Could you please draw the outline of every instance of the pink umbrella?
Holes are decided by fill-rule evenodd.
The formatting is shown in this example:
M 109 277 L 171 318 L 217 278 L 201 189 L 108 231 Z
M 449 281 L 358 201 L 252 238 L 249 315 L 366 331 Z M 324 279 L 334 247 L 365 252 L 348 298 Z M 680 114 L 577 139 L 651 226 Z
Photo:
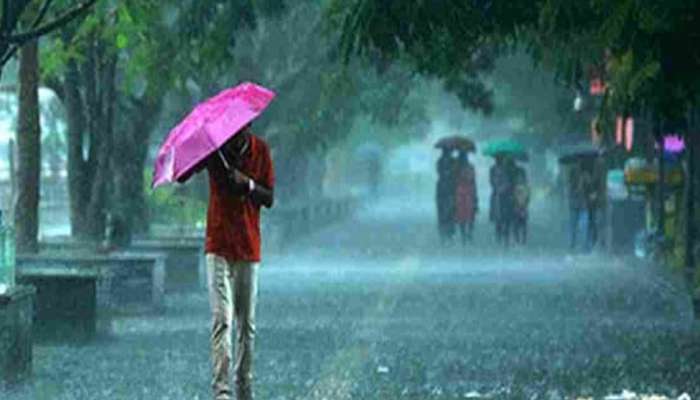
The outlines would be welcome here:
M 274 92 L 258 85 L 246 82 L 230 89 L 226 89 L 214 97 L 197 105 L 191 113 L 171 131 L 159 150 L 155 164 L 155 169 L 152 185 L 153 189 L 164 184 L 171 183 L 188 174 L 195 166 L 217 150 L 244 127 L 259 116 L 264 111 L 275 96 Z

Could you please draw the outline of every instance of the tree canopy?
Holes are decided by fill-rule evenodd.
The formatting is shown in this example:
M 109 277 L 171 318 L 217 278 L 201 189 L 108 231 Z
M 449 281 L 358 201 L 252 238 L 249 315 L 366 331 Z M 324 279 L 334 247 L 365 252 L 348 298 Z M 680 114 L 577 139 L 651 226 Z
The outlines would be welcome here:
M 604 79 L 610 89 L 607 107 L 626 112 L 649 110 L 669 118 L 681 118 L 689 108 L 697 106 L 698 81 L 697 74 L 699 58 L 696 43 L 700 34 L 698 20 L 700 5 L 698 1 L 676 0 L 665 2 L 640 0 L 569 2 L 554 0 L 497 2 L 477 1 L 406 2 L 377 0 L 356 0 L 352 1 L 335 1 L 329 8 L 329 14 L 344 31 L 341 42 L 346 55 L 358 54 L 372 58 L 409 61 L 419 72 L 439 77 L 472 108 L 489 110 L 490 93 L 483 84 L 483 76 L 493 69 L 493 56 L 514 45 L 525 46 L 536 60 L 552 67 L 562 81 L 574 87 L 581 87 L 595 74 Z
M 86 0 L 78 2 L 46 0 L 3 0 L 0 5 L 0 75 L 4 66 L 17 52 L 24 44 L 59 29 L 90 10 L 97 0 Z M 54 3 L 61 3 L 56 7 Z

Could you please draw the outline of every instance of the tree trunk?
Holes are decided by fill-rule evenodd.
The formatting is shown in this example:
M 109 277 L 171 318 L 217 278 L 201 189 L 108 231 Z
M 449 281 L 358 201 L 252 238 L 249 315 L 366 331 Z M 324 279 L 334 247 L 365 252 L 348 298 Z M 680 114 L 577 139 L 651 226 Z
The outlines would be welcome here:
M 69 61 L 67 67 L 65 78 L 63 102 L 66 110 L 67 124 L 68 150 L 67 162 L 71 233 L 74 238 L 85 239 L 89 238 L 85 211 L 89 198 L 89 190 L 91 182 L 87 173 L 87 163 L 84 157 L 84 139 L 86 127 L 85 108 L 80 89 L 81 83 L 78 66 L 75 61 Z
M 153 100 L 130 99 L 128 106 L 124 107 L 121 111 L 127 120 L 119 134 L 120 140 L 114 141 L 114 147 L 112 164 L 114 172 L 114 189 L 111 209 L 114 214 L 118 215 L 123 224 L 124 234 L 129 237 L 135 234 L 144 234 L 148 232 L 150 219 L 144 191 L 144 171 L 148 150 L 150 135 L 154 128 L 163 103 L 160 98 Z
M 3 205 L 9 210 L 9 215 L 7 215 L 7 218 L 12 218 L 12 221 L 14 221 L 14 212 L 16 195 L 17 191 L 16 161 L 16 145 L 14 140 L 10 139 L 8 145 L 8 160 L 10 184 L 10 193 L 9 200 L 8 204 Z
M 688 150 L 686 181 L 686 202 L 685 206 L 686 212 L 686 226 L 685 251 L 685 266 L 686 280 L 691 290 L 691 296 L 693 303 L 694 314 L 697 319 L 700 311 L 700 300 L 695 292 L 697 283 L 696 278 L 696 265 L 695 248 L 697 231 L 696 230 L 696 218 L 695 205 L 696 191 L 697 145 L 697 122 L 693 110 L 689 120 L 689 131 L 687 136 L 687 152 Z
M 68 159 L 69 191 L 71 214 L 71 231 L 73 236 L 79 239 L 93 241 L 101 241 L 104 237 L 107 214 L 107 196 L 112 175 L 110 160 L 113 152 L 112 143 L 114 121 L 114 108 L 118 99 L 116 88 L 116 54 L 106 51 L 105 44 L 94 34 L 93 38 L 88 46 L 84 62 L 80 65 L 73 61 L 68 63 L 63 90 L 63 100 L 66 108 L 68 127 Z
M 38 43 L 34 41 L 25 45 L 21 50 L 19 72 L 19 102 L 17 143 L 18 147 L 18 188 L 17 203 L 15 210 L 16 244 L 18 253 L 33 253 L 38 252 L 38 227 L 39 223 L 38 212 L 40 192 L 40 133 L 38 88 L 39 74 Z
M 88 107 L 90 109 L 88 123 L 92 140 L 90 149 L 96 151 L 94 174 L 87 211 L 87 232 L 93 238 L 99 240 L 104 238 L 108 208 L 108 191 L 110 187 L 110 179 L 114 176 L 110 163 L 113 149 L 114 111 L 117 101 L 116 82 L 115 78 L 116 70 L 116 55 L 104 56 L 104 50 L 98 42 L 95 46 L 96 55 L 94 59 L 97 65 L 94 76 L 87 70 L 88 78 L 87 95 Z
M 659 121 L 656 121 L 654 125 L 656 130 L 655 137 L 657 142 L 658 150 L 657 160 L 658 166 L 657 197 L 657 207 L 658 219 L 657 234 L 661 235 L 661 237 L 665 237 L 665 195 L 666 197 L 665 188 L 665 173 L 664 142 L 661 125 Z

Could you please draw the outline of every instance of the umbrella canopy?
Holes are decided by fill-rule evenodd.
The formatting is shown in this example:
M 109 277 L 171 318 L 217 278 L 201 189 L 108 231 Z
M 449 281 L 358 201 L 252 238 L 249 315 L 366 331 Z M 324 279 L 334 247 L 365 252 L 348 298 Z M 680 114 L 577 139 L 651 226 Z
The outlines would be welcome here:
M 559 158 L 559 162 L 564 164 L 569 163 L 573 163 L 590 158 L 594 158 L 599 156 L 603 153 L 601 149 L 589 143 L 580 143 L 575 145 L 565 146 L 561 149 Z
M 275 96 L 274 92 L 261 86 L 247 82 L 233 88 L 224 90 L 216 96 L 197 105 L 191 113 L 170 132 L 157 155 L 152 186 L 154 188 L 167 183 L 171 183 L 186 175 L 198 164 L 216 151 L 243 128 L 255 119 L 264 111 Z
M 474 142 L 470 139 L 463 136 L 456 135 L 454 136 L 445 137 L 439 140 L 435 145 L 436 148 L 447 149 L 454 149 L 463 151 L 468 152 L 472 152 L 476 151 L 476 146 Z
M 503 139 L 489 142 L 484 150 L 484 154 L 495 157 L 496 156 L 513 156 L 516 160 L 526 161 L 528 158 L 527 153 L 523 145 L 518 141 L 511 139 Z

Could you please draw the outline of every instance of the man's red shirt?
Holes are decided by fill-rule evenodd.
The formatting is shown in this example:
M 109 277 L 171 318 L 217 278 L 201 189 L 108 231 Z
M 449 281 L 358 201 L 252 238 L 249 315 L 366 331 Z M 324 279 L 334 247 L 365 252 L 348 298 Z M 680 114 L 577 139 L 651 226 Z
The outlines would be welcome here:
M 234 184 L 228 177 L 227 171 L 223 163 L 215 154 L 207 165 L 209 176 L 210 195 L 208 207 L 205 252 L 221 256 L 233 261 L 259 262 L 261 258 L 260 205 L 253 202 L 249 195 L 232 195 L 231 190 Z M 248 148 L 239 160 L 228 160 L 232 167 L 236 166 L 243 173 L 254 180 L 256 184 L 261 185 L 272 190 L 274 186 L 274 171 L 268 145 L 261 139 L 251 134 Z

